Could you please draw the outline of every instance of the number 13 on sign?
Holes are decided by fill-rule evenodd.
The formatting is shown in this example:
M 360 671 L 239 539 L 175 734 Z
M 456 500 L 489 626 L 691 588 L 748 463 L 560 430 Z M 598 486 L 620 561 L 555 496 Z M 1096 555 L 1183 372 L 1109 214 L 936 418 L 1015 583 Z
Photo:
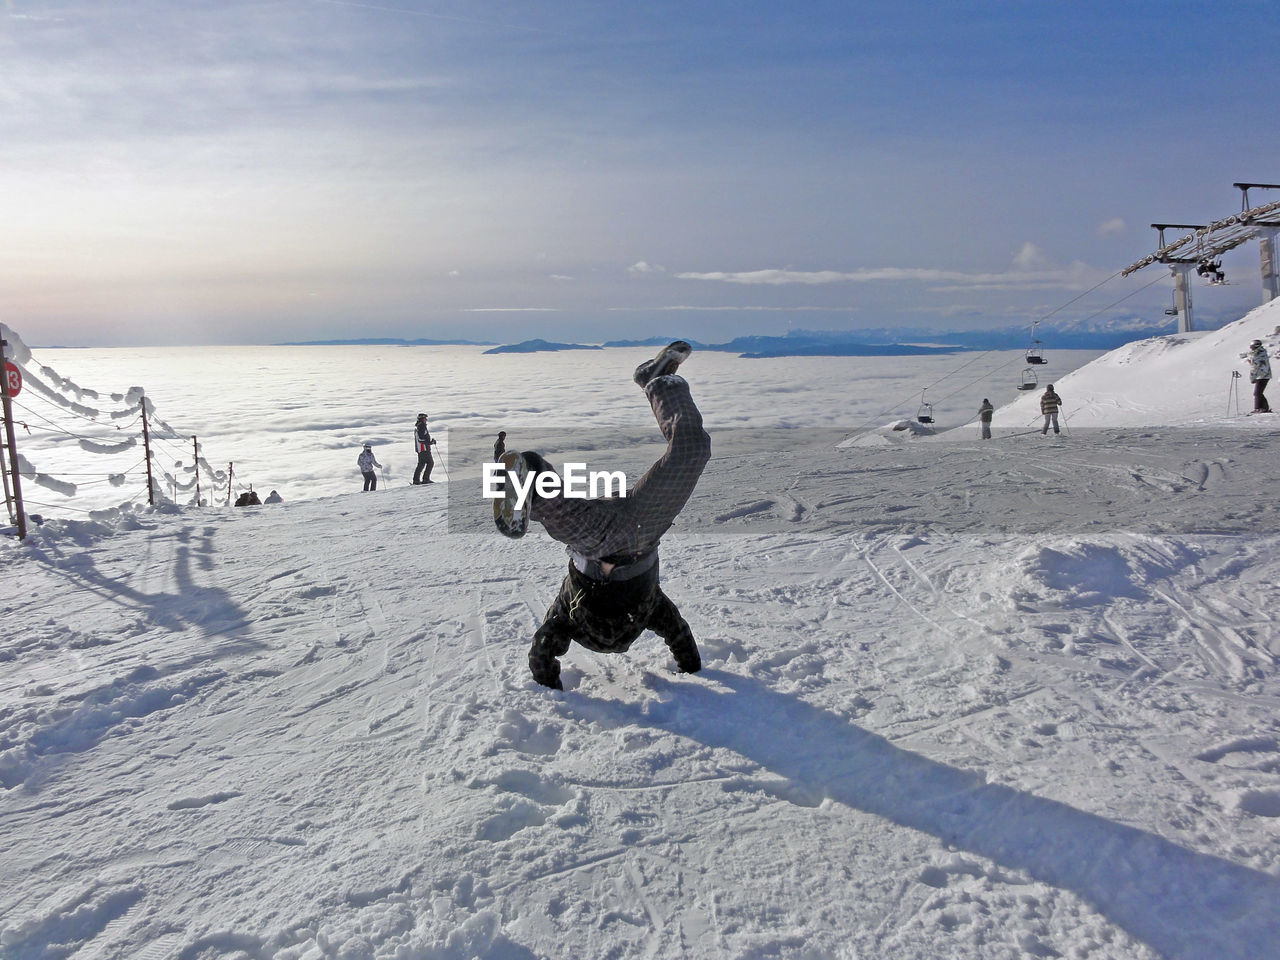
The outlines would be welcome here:
M 10 397 L 16 397 L 21 392 L 22 384 L 22 378 L 20 369 L 10 361 L 5 361 L 4 370 Z

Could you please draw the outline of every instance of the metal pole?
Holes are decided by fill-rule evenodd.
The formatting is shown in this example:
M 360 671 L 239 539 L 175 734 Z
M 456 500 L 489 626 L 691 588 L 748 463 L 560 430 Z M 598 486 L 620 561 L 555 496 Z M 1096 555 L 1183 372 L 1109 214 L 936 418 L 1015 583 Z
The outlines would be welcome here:
M 8 382 L 8 375 L 5 369 L 7 340 L 0 339 L 0 396 L 5 424 L 6 442 L 11 473 L 14 509 L 15 508 L 19 540 L 26 538 L 26 519 L 22 499 L 11 399 Z
M 154 493 L 150 446 L 145 393 L 140 396 L 145 457 L 146 461 L 149 506 L 154 506 Z
M 1189 275 L 1192 269 L 1192 265 L 1188 263 L 1178 263 L 1171 266 L 1174 279 L 1174 286 L 1175 304 L 1178 311 L 1178 333 L 1190 332 L 1194 330 L 1192 308 L 1191 286 Z
M 229 462 L 228 469 L 228 482 L 227 505 L 230 506 L 232 501 L 233 471 L 233 462 Z
M 200 495 L 199 472 L 200 467 L 197 437 L 193 434 L 192 438 L 193 444 L 193 455 L 194 457 L 193 464 L 195 472 L 196 490 L 196 506 L 201 505 Z
M 9 516 L 10 522 L 16 525 L 17 519 L 13 504 L 13 500 L 10 488 L 10 477 L 4 445 L 0 443 L 0 476 L 3 480 L 3 486 L 7 511 Z
M 1277 271 L 1278 267 L 1276 256 L 1276 239 L 1280 229 L 1273 227 L 1265 227 L 1259 229 L 1258 233 L 1264 302 L 1269 302 L 1280 296 L 1280 276 Z
M 10 474 L 6 452 L 7 448 L 4 444 L 0 444 L 0 477 L 3 481 L 6 509 L 11 523 L 17 525 L 17 516 L 14 506 L 14 502 L 10 486 Z M 3 370 L 4 360 L 2 349 L 0 349 L 0 370 Z M 7 388 L 7 378 L 0 374 L 6 381 Z M 9 420 L 6 414 L 3 419 Z

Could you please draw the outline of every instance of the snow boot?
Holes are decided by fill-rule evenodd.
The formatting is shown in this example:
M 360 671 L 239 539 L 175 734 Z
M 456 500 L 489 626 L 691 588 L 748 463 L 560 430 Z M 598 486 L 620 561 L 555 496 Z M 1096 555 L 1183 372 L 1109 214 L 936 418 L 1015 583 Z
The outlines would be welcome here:
M 681 363 L 688 359 L 692 351 L 691 345 L 683 340 L 677 340 L 662 348 L 653 360 L 646 361 L 637 367 L 633 376 L 634 381 L 643 388 L 656 377 L 675 373 Z
M 519 494 L 516 488 L 516 482 L 523 486 L 529 473 L 529 467 L 521 453 L 511 452 L 504 455 L 501 459 L 505 475 L 502 479 L 503 496 L 493 500 L 494 521 L 499 532 L 508 537 L 515 539 L 523 537 L 528 529 L 532 490 L 520 508 L 516 506 Z

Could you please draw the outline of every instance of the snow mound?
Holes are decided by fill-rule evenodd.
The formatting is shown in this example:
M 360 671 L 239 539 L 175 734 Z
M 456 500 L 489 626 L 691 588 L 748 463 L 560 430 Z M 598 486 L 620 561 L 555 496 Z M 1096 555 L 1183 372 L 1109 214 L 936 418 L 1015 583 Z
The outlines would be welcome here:
M 934 436 L 936 432 L 933 427 L 912 419 L 899 419 L 869 432 L 846 440 L 837 445 L 840 448 L 875 446 L 882 446 L 902 443 L 919 437 Z
M 1168 578 L 1196 562 L 1198 555 L 1185 545 L 1145 538 L 1102 541 L 1075 539 L 1029 548 L 1017 559 L 1014 597 L 1021 601 L 1051 601 L 1064 608 L 1105 604 L 1115 598 L 1146 599 L 1151 584 Z

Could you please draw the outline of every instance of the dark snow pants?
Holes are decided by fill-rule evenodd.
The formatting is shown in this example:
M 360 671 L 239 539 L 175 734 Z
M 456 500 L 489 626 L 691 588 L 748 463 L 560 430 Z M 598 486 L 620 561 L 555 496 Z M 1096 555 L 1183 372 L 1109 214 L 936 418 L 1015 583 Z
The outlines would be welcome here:
M 551 536 L 585 558 L 639 557 L 656 548 L 661 538 L 688 501 L 710 457 L 711 442 L 685 380 L 676 374 L 654 378 L 644 389 L 667 446 L 665 452 L 629 490 L 625 499 L 534 498 L 529 518 L 542 524 Z
M 413 477 L 412 483 L 417 484 L 429 482 L 434 463 L 430 449 L 418 452 L 418 464 Z

